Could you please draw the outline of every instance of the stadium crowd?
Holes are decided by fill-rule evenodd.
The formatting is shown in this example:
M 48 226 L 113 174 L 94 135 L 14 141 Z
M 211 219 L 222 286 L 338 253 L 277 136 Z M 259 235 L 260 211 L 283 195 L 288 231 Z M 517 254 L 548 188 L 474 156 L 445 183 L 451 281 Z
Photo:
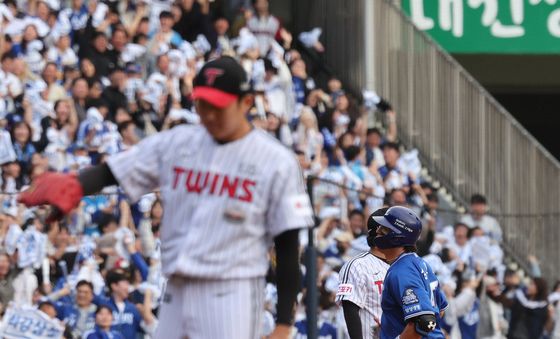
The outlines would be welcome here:
M 358 253 L 369 250 L 366 240 L 366 217 L 384 205 L 405 205 L 414 209 L 423 220 L 424 230 L 417 248 L 436 272 L 451 305 L 445 316 L 445 327 L 451 338 L 560 338 L 560 290 L 558 283 L 551 292 L 540 275 L 537 259 L 531 256 L 532 270 L 527 278 L 504 264 L 500 224 L 488 214 L 485 196 L 473 195 L 469 211 L 449 226 L 438 216 L 438 190 L 422 179 L 421 165 L 416 150 L 406 150 L 399 142 L 395 112 L 389 102 L 370 90 L 353 96 L 335 76 L 320 74 L 323 49 L 319 27 L 293 36 L 269 10 L 268 0 L 243 1 L 229 13 L 221 12 L 224 7 L 208 0 L 133 0 L 115 1 L 85 0 L 6 0 L 0 4 L 0 201 L 0 311 L 3 316 L 0 332 L 10 329 L 38 337 L 93 338 L 150 338 L 157 325 L 157 309 L 164 296 L 165 278 L 160 274 L 159 231 L 163 210 L 157 191 L 132 204 L 116 186 L 82 200 L 80 207 L 60 222 L 45 223 L 46 208 L 27 209 L 16 203 L 17 193 L 44 171 L 74 172 L 105 161 L 107 156 L 134 146 L 141 139 L 180 124 L 197 124 L 199 120 L 190 97 L 194 75 L 204 62 L 220 55 L 234 55 L 245 69 L 257 94 L 254 108 L 247 115 L 255 127 L 266 130 L 297 155 L 305 176 L 314 176 L 313 202 L 320 224 L 316 229 L 319 300 L 319 331 L 321 338 L 347 338 L 343 315 L 335 300 L 341 266 Z M 276 296 L 273 273 L 267 276 L 265 321 L 262 334 L 264 338 L 274 327 Z M 306 338 L 304 289 L 296 311 L 294 338 Z M 24 319 L 32 319 L 39 328 L 29 328 Z M 302 232 L 301 247 L 307 244 L 307 232 Z M 271 248 L 270 261 L 274 266 L 274 252 Z

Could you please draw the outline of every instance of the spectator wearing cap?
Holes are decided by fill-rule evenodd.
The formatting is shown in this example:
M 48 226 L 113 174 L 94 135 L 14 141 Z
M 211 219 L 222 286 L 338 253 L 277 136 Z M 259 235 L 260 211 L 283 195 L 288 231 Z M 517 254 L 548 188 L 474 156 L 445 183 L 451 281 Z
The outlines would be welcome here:
M 109 338 L 114 339 L 125 339 L 126 337 L 118 331 L 113 329 L 112 326 L 114 322 L 114 317 L 112 308 L 107 305 L 100 305 L 97 309 L 95 313 L 95 328 L 83 334 L 83 339 L 105 339 Z
M 129 282 L 125 274 L 121 271 L 117 269 L 117 270 L 108 271 L 106 280 L 110 291 L 110 297 L 105 304 L 111 308 L 114 318 L 111 326 L 111 330 L 120 333 L 124 339 L 136 339 L 137 335 L 142 332 L 143 322 L 142 317 L 135 305 L 128 301 L 129 291 Z
M 478 226 L 482 229 L 487 236 L 499 243 L 502 241 L 502 230 L 497 220 L 493 217 L 487 214 L 488 208 L 486 197 L 480 194 L 474 194 L 470 200 L 470 204 L 469 213 L 461 217 L 461 222 L 471 228 Z

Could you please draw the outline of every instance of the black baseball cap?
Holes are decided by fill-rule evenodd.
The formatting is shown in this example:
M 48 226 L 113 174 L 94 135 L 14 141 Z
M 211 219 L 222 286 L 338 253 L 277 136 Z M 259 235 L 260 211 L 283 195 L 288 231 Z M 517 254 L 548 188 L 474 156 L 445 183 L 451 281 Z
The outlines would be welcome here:
M 210 61 L 204 65 L 195 78 L 193 83 L 193 87 L 192 99 L 202 99 L 219 108 L 224 108 L 228 106 L 233 102 L 243 95 L 251 91 L 251 87 L 245 71 L 239 63 L 231 57 L 226 56 Z

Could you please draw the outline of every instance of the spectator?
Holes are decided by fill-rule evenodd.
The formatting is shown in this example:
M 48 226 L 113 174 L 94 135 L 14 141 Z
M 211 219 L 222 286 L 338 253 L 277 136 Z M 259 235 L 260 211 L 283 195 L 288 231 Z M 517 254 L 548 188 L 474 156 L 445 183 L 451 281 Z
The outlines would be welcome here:
M 475 194 L 471 197 L 470 204 L 469 214 L 464 215 L 461 219 L 462 222 L 471 228 L 478 226 L 491 238 L 499 243 L 502 241 L 502 231 L 500 226 L 496 219 L 487 214 L 488 210 L 487 201 L 483 195 L 479 194 Z
M 383 153 L 380 147 L 382 142 L 381 132 L 376 128 L 371 128 L 367 130 L 367 134 L 365 143 L 366 151 L 366 165 L 370 166 L 374 160 L 376 165 L 378 169 L 379 167 L 384 167 L 385 163 Z
M 532 278 L 525 290 L 521 289 L 516 290 L 513 299 L 508 299 L 493 288 L 489 290 L 493 297 L 511 309 L 511 317 L 507 337 L 509 339 L 534 338 L 540 338 L 544 330 L 544 327 L 549 317 L 547 295 L 548 294 L 546 281 L 540 278 Z
M 257 37 L 260 53 L 261 56 L 265 56 L 275 40 L 283 40 L 285 49 L 290 46 L 292 38 L 291 34 L 282 28 L 279 20 L 269 12 L 269 0 L 253 0 L 252 2 L 254 10 L 254 15 L 251 16 L 247 22 L 247 28 Z
M 95 70 L 95 74 L 86 74 L 86 77 L 97 77 L 99 78 L 108 76 L 110 70 L 115 68 L 116 64 L 114 62 L 114 58 L 110 55 L 112 54 L 108 49 L 108 41 L 107 36 L 102 32 L 98 31 L 93 34 L 91 41 L 91 45 L 92 47 L 87 55 L 87 59 L 89 59 Z
M 290 68 L 292 75 L 293 88 L 295 96 L 296 102 L 300 104 L 304 104 L 307 95 L 311 91 L 316 87 L 314 80 L 307 75 L 306 67 L 305 62 L 301 59 L 297 59 L 290 64 Z M 265 1 L 267 0 L 260 0 Z
M 104 305 L 100 305 L 97 309 L 95 313 L 95 327 L 94 329 L 84 333 L 83 338 L 88 339 L 106 339 L 104 338 L 122 339 L 127 338 L 119 332 L 112 329 L 113 319 L 113 313 L 111 307 Z
M 18 161 L 21 168 L 21 174 L 27 175 L 30 171 L 31 167 L 31 159 L 32 155 L 37 151 L 31 142 L 32 131 L 30 126 L 24 121 L 21 121 L 14 124 L 12 128 L 12 141 L 16 155 Z M 17 178 L 21 181 L 21 176 Z
M 210 7 L 209 1 L 183 0 L 179 2 L 180 13 L 180 17 L 173 26 L 173 28 L 180 36 L 184 40 L 191 42 L 195 41 L 198 35 L 202 34 L 208 37 L 213 31 L 211 27 L 212 26 L 209 13 Z M 226 30 L 227 31 L 227 27 L 225 30 L 221 29 L 222 37 Z
M 11 267 L 10 258 L 8 254 L 3 251 L 0 255 L 0 302 L 4 310 L 8 305 L 14 298 L 14 289 L 13 282 L 15 277 L 17 273 L 17 270 Z
M 120 136 L 121 134 L 122 140 L 119 149 L 121 150 L 125 150 L 129 148 L 139 142 L 138 137 L 136 133 L 136 125 L 130 120 L 126 120 L 128 121 L 123 122 L 118 125 L 118 129 Z
M 93 284 L 88 281 L 82 280 L 77 283 L 76 288 L 75 303 L 60 303 L 58 315 L 58 318 L 68 326 L 75 337 L 79 338 L 87 332 L 93 329 L 96 323 L 97 306 L 93 304 L 94 292 Z M 70 287 L 66 286 L 63 290 L 63 293 L 57 294 L 60 296 L 71 293 Z
M 160 27 L 153 36 L 151 42 L 152 47 L 151 48 L 152 53 L 156 54 L 164 48 L 168 48 L 171 44 L 175 46 L 180 46 L 183 40 L 180 34 L 173 30 L 173 25 L 174 21 L 173 14 L 168 11 L 162 11 L 159 16 Z
M 349 212 L 349 223 L 350 229 L 355 239 L 361 236 L 366 235 L 367 232 L 366 223 L 365 217 L 362 211 L 356 209 Z
M 80 77 L 72 81 L 71 90 L 71 94 L 73 105 L 77 115 L 78 121 L 80 124 L 86 117 L 86 101 L 88 96 L 89 88 L 89 84 L 85 78 Z
M 42 77 L 47 85 L 48 95 L 47 93 L 48 101 L 53 102 L 66 98 L 66 93 L 63 87 L 57 83 L 58 79 L 57 72 L 57 65 L 53 62 L 48 62 L 45 66 L 42 73 Z
M 107 278 L 107 285 L 109 286 L 110 296 L 107 304 L 110 308 L 113 314 L 114 319 L 112 320 L 111 330 L 120 333 L 124 339 L 136 339 L 136 334 L 142 331 L 143 324 L 141 315 L 136 306 L 127 300 L 129 293 L 129 282 L 125 275 L 117 270 L 108 271 Z M 98 321 L 98 312 L 96 315 L 96 325 L 102 325 Z M 106 327 L 102 329 L 106 332 Z M 104 322 L 102 323 L 105 325 L 108 323 Z
M 383 153 L 385 162 L 384 166 L 379 167 L 379 172 L 383 180 L 386 190 L 390 191 L 394 189 L 406 189 L 408 185 L 408 179 L 397 166 L 397 162 L 399 158 L 400 154 L 399 145 L 393 142 L 389 142 L 383 145 Z
M 120 110 L 127 110 L 127 98 L 124 93 L 126 84 L 126 76 L 123 69 L 119 67 L 117 67 L 110 71 L 110 85 L 104 89 L 101 97 L 108 105 L 109 113 L 107 117 L 110 121 L 115 121 L 115 117 L 116 117 Z

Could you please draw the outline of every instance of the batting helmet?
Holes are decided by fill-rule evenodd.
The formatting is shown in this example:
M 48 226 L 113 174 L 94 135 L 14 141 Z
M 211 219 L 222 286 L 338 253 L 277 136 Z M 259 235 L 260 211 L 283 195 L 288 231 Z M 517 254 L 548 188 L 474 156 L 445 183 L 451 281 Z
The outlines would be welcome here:
M 374 243 L 378 248 L 383 249 L 405 246 L 414 246 L 420 235 L 422 228 L 422 223 L 416 214 L 411 210 L 405 207 L 399 206 L 395 206 L 390 208 L 389 208 L 383 216 L 376 216 L 372 217 L 379 225 L 388 229 L 389 231 L 383 235 L 379 235 L 374 238 Z
M 374 217 L 378 216 L 382 216 L 386 213 L 389 208 L 385 207 L 380 209 L 379 209 L 372 213 L 369 217 L 367 221 L 367 227 L 368 231 L 367 238 L 367 242 L 370 247 L 375 247 L 375 245 L 374 240 L 377 235 L 377 230 L 379 226 L 379 222 L 378 224 L 374 219 Z

